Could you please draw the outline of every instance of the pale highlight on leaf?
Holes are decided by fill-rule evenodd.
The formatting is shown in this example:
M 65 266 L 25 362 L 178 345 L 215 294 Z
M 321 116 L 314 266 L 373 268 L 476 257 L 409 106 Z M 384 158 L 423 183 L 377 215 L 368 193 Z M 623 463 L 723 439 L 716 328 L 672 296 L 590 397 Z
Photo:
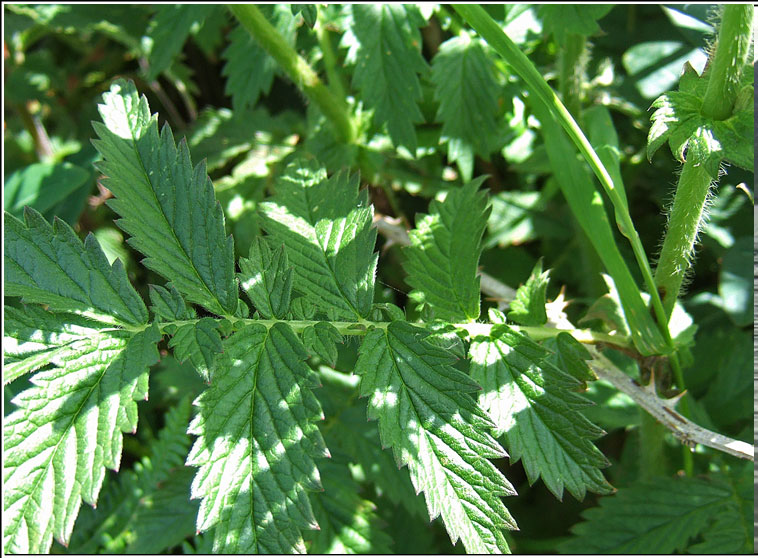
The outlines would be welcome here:
M 613 490 L 599 469 L 609 465 L 603 454 L 590 442 L 604 433 L 581 414 L 580 409 L 592 404 L 573 391 L 580 383 L 548 361 L 550 353 L 527 337 L 504 325 L 497 325 L 490 338 L 476 337 L 471 344 L 471 377 L 482 385 L 483 390 L 479 397 L 479 404 L 489 412 L 496 425 L 496 433 L 503 436 L 512 461 L 522 459 L 530 484 L 541 477 L 550 491 L 561 500 L 564 487 L 579 500 L 583 499 L 587 490 L 606 495 Z
M 412 482 L 416 490 L 425 494 L 429 516 L 433 519 L 441 515 L 453 543 L 461 539 L 468 553 L 503 553 L 509 550 L 501 529 L 515 529 L 516 525 L 501 500 L 501 496 L 516 494 L 511 485 L 488 459 L 506 457 L 506 453 L 487 432 L 493 423 L 468 393 L 479 390 L 479 386 L 466 375 L 452 367 L 452 357 L 445 351 L 424 341 L 427 332 L 406 322 L 393 322 L 384 330 L 376 329 L 368 333 L 363 343 L 355 370 L 361 377 L 360 394 L 369 397 L 369 419 L 378 419 L 379 433 L 383 446 L 391 447 L 399 466 L 408 465 Z
M 192 168 L 187 144 L 183 139 L 177 148 L 170 128 L 166 124 L 159 136 L 156 116 L 151 116 L 145 97 L 139 98 L 134 83 L 116 80 L 99 107 L 104 124 L 92 122 L 100 139 L 92 141 L 105 160 L 98 167 L 108 178 L 102 182 L 117 196 L 108 203 L 122 218 L 116 223 L 131 236 L 128 243 L 145 255 L 144 265 L 167 279 L 191 302 L 199 304 L 217 315 L 232 315 L 237 307 L 237 287 L 234 275 L 234 253 L 232 237 L 226 237 L 223 212 L 215 197 L 213 186 L 207 175 L 204 162 Z
M 304 362 L 306 355 L 301 343 L 287 324 L 277 323 L 269 329 L 261 325 L 250 325 L 224 341 L 224 351 L 211 385 L 196 401 L 199 411 L 192 423 L 189 432 L 198 436 L 186 463 L 199 468 L 192 485 L 192 498 L 202 498 L 197 523 L 198 532 L 214 528 L 214 553 L 269 554 L 305 553 L 301 530 L 317 528 L 306 492 L 321 488 L 314 458 L 329 456 L 320 434 L 313 421 L 323 418 L 320 406 L 310 388 L 317 385 L 317 378 Z
M 329 179 L 317 163 L 300 160 L 289 165 L 276 186 L 276 194 L 272 200 L 260 204 L 265 229 L 278 242 L 283 242 L 294 271 L 294 289 L 304 294 L 309 303 L 334 318 L 358 319 L 368 316 L 373 301 L 375 276 L 378 255 L 374 251 L 376 231 L 372 226 L 373 208 L 369 203 L 367 190 L 358 190 L 359 180 L 356 174 L 337 173 Z
M 3 429 L 5 455 L 3 465 L 4 499 L 4 545 L 7 552 L 23 553 L 48 553 L 53 537 L 65 544 L 69 538 L 82 500 L 95 505 L 105 474 L 105 467 L 119 469 L 123 432 L 135 432 L 137 424 L 137 410 L 135 401 L 146 398 L 148 386 L 147 368 L 159 360 L 156 344 L 161 337 L 157 327 L 152 327 L 131 336 L 119 330 L 103 331 L 85 339 L 79 351 L 53 360 L 58 367 L 38 373 L 32 378 L 33 387 L 23 392 L 13 400 L 19 408 L 6 418 Z

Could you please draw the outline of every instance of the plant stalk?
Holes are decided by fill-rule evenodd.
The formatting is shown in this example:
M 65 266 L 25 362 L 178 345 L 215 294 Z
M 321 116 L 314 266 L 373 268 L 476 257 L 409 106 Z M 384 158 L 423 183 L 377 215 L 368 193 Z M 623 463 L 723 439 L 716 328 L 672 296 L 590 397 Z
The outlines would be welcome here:
M 622 234 L 629 239 L 637 262 L 651 297 L 653 311 L 659 328 L 668 346 L 674 348 L 661 300 L 656 290 L 651 268 L 640 239 L 622 196 L 614 185 L 612 178 L 582 131 L 569 112 L 533 64 L 505 34 L 502 30 L 480 6 L 471 4 L 457 4 L 452 7 L 501 55 L 516 73 L 520 75 L 535 96 L 543 102 L 567 133 L 587 161 L 609 197 L 615 209 L 617 225 Z
M 230 4 L 229 9 L 244 27 L 277 62 L 299 89 L 312 101 L 316 104 L 333 126 L 339 140 L 346 143 L 352 143 L 355 138 L 354 126 L 347 107 L 343 99 L 339 98 L 321 81 L 316 73 L 308 64 L 285 40 L 277 30 L 272 26 L 261 12 L 255 5 L 247 4 Z
M 710 61 L 709 79 L 701 110 L 702 114 L 715 120 L 724 120 L 731 116 L 738 91 L 741 73 L 747 61 L 752 33 L 753 11 L 753 5 L 730 4 L 723 7 L 723 10 L 715 53 Z
M 657 289 L 663 298 L 664 311 L 668 319 L 671 315 L 694 251 L 694 246 L 702 221 L 708 194 L 712 179 L 704 167 L 695 163 L 694 158 L 689 157 L 682 168 L 673 204 L 669 216 L 667 230 L 655 274 Z

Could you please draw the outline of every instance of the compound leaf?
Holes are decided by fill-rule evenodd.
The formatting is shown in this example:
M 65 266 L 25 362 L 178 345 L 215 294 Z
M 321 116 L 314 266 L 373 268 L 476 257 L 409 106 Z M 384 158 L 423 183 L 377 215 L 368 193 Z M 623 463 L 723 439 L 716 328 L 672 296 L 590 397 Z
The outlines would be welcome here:
M 549 270 L 542 272 L 542 260 L 539 260 L 526 283 L 518 288 L 515 298 L 510 304 L 510 310 L 508 314 L 509 319 L 523 325 L 530 326 L 537 326 L 544 325 L 547 321 L 547 316 L 545 307 L 546 301 L 546 291 L 549 280 Z
M 139 98 L 134 83 L 118 79 L 114 82 L 99 108 L 104 124 L 93 122 L 94 127 L 100 139 L 92 141 L 105 160 L 98 167 L 108 177 L 103 183 L 117 196 L 108 203 L 121 217 L 117 224 L 131 236 L 128 243 L 145 255 L 144 264 L 173 283 L 174 287 L 191 302 L 199 304 L 217 315 L 233 315 L 237 307 L 237 287 L 234 275 L 234 257 L 233 238 L 225 236 L 223 212 L 215 197 L 212 183 L 207 175 L 204 163 L 192 167 L 186 142 L 182 140 L 177 148 L 170 127 L 166 124 L 159 135 L 156 116 L 151 116 L 146 98 Z
M 480 388 L 469 377 L 452 367 L 449 353 L 424 341 L 427 332 L 406 322 L 391 322 L 386 329 L 376 329 L 368 333 L 362 345 L 355 370 L 361 377 L 360 394 L 369 397 L 369 419 L 378 419 L 379 432 L 383 446 L 391 447 L 399 466 L 407 465 L 416 491 L 425 493 L 429 515 L 432 520 L 441 514 L 453 544 L 460 538 L 469 553 L 501 553 L 509 550 L 501 529 L 517 527 L 499 497 L 515 493 L 509 482 L 488 459 L 507 456 L 502 448 L 487 432 L 493 423 L 468 394 Z
M 94 235 L 89 234 L 83 243 L 66 223 L 57 218 L 51 226 L 36 210 L 26 208 L 24 223 L 6 212 L 4 228 L 4 255 L 5 273 L 4 296 L 21 296 L 25 302 L 45 304 L 50 310 L 80 314 L 105 322 L 138 325 L 147 323 L 148 315 L 144 303 L 129 282 L 120 260 L 115 260 L 113 266 L 109 264 Z
M 481 384 L 483 390 L 479 397 L 479 404 L 489 413 L 496 425 L 496 433 L 504 437 L 513 462 L 522 459 L 530 484 L 541 476 L 547 488 L 561 500 L 564 487 L 579 500 L 583 499 L 587 489 L 605 495 L 613 490 L 599 470 L 609 464 L 601 452 L 590 441 L 602 435 L 603 431 L 588 421 L 578 410 L 592 404 L 573 391 L 580 383 L 550 363 L 547 359 L 550 353 L 527 337 L 502 324 L 493 328 L 491 336 L 474 338 L 470 349 L 472 378 Z
M 32 379 L 33 387 L 20 394 L 12 401 L 18 408 L 4 421 L 3 432 L 5 455 L 3 465 L 4 499 L 4 547 L 13 553 L 43 553 L 49 550 L 53 537 L 65 544 L 69 539 L 82 500 L 95 505 L 107 468 L 118 469 L 122 446 L 121 432 L 135 432 L 137 423 L 136 400 L 146 398 L 148 385 L 147 368 L 159 360 L 156 345 L 160 338 L 158 328 L 153 325 L 133 335 L 120 330 L 105 330 L 81 339 L 81 350 L 53 359 L 58 368 L 37 373 Z
M 319 477 L 314 458 L 329 456 L 320 434 L 313 421 L 323 417 L 319 404 L 310 389 L 318 383 L 315 373 L 304 364 L 305 351 L 297 337 L 286 324 L 278 322 L 269 329 L 259 324 L 253 324 L 237 332 L 224 341 L 224 352 L 219 359 L 212 384 L 196 401 L 199 411 L 188 432 L 199 436 L 186 462 L 199 468 L 192 486 L 192 498 L 202 498 L 197 523 L 198 532 L 214 527 L 214 553 L 268 553 L 283 554 L 306 551 L 300 530 L 317 528 L 306 491 L 320 489 Z
M 310 501 L 321 530 L 308 533 L 311 544 L 308 550 L 309 554 L 390 554 L 391 538 L 381 530 L 379 517 L 375 513 L 376 507 L 373 503 L 360 497 L 358 484 L 351 478 L 351 473 L 344 460 L 337 461 L 333 458 L 319 465 L 324 492 L 310 494 Z
M 155 314 L 157 318 L 168 321 L 175 321 L 193 319 L 196 317 L 195 311 L 191 307 L 187 307 L 185 302 L 180 293 L 171 285 L 167 288 L 150 284 L 149 287 L 149 294 L 152 304 L 151 309 Z
M 260 204 L 264 229 L 278 241 L 284 243 L 288 257 L 294 269 L 294 288 L 305 295 L 309 302 L 332 317 L 339 317 L 353 320 L 368 316 L 373 301 L 375 273 L 378 255 L 373 252 L 376 239 L 376 230 L 371 227 L 373 210 L 369 203 L 367 190 L 358 191 L 359 180 L 356 174 L 337 173 L 329 179 L 317 163 L 301 160 L 290 164 L 276 186 L 276 194 L 272 200 Z
M 431 79 L 435 86 L 435 97 L 440 103 L 436 119 L 443 123 L 441 141 L 447 141 L 449 161 L 457 161 L 460 167 L 463 163 L 463 152 L 467 150 L 486 157 L 502 143 L 500 121 L 498 117 L 501 88 L 495 77 L 495 67 L 481 39 L 473 39 L 465 32 L 442 43 L 432 62 Z M 465 172 L 466 179 L 470 181 L 471 173 Z
M 575 536 L 561 546 L 560 550 L 565 553 L 614 554 L 670 554 L 684 551 L 690 541 L 707 527 L 725 510 L 725 506 L 732 494 L 728 486 L 721 482 L 690 477 L 661 478 L 620 489 L 617 494 L 599 499 L 599 505 L 582 513 L 585 521 L 574 526 L 571 530 Z
M 411 295 L 423 304 L 431 307 L 436 318 L 452 321 L 475 321 L 480 315 L 480 288 L 477 267 L 482 248 L 481 240 L 490 210 L 485 192 L 478 189 L 485 177 L 480 177 L 461 188 L 450 190 L 443 202 L 435 200 L 430 203 L 430 213 L 416 219 L 416 228 L 409 233 L 411 245 L 405 249 L 406 260 L 403 265 L 407 275 L 406 282 L 416 290 Z
M 418 74 L 425 72 L 428 67 L 420 51 L 421 39 L 418 28 L 424 25 L 424 21 L 416 6 L 408 4 L 353 4 L 352 9 L 353 24 L 344 38 L 349 47 L 347 60 L 355 64 L 355 71 L 353 75 L 353 86 L 359 90 L 368 107 L 374 109 L 374 118 L 380 124 L 385 124 L 394 144 L 404 146 L 415 154 L 417 139 L 413 123 L 423 121 L 423 116 L 417 105 L 422 93 Z

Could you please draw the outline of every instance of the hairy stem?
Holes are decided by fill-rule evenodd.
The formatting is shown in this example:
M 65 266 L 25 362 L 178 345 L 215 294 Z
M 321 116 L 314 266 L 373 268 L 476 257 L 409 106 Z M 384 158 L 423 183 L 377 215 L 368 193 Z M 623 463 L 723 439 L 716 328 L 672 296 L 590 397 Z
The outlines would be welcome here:
M 674 201 L 670 212 L 667 230 L 655 274 L 656 287 L 663 298 L 664 308 L 667 318 L 671 315 L 686 272 L 690 264 L 698 231 L 703 220 L 705 206 L 712 179 L 703 165 L 697 165 L 690 156 L 685 163 L 679 178 Z
M 753 5 L 730 4 L 723 7 L 723 10 L 715 52 L 710 60 L 709 79 L 701 111 L 703 115 L 718 120 L 724 120 L 731 116 L 738 90 L 741 73 L 747 61 L 752 33 Z
M 321 81 L 316 73 L 308 64 L 284 39 L 255 5 L 247 4 L 233 4 L 228 6 L 230 10 L 244 27 L 277 62 L 299 89 L 312 101 L 316 104 L 333 126 L 338 138 L 345 143 L 352 143 L 355 138 L 354 126 L 347 107 L 343 99 L 339 98 Z
M 505 34 L 502 30 L 480 6 L 471 4 L 453 5 L 456 11 L 504 58 L 515 72 L 519 74 L 536 97 L 548 108 L 555 119 L 564 129 L 587 161 L 611 200 L 615 210 L 617 224 L 621 233 L 629 239 L 637 262 L 651 296 L 653 311 L 659 327 L 668 346 L 674 348 L 660 298 L 656 290 L 651 268 L 640 239 L 625 203 L 623 197 L 615 186 L 609 173 L 582 131 L 567 109 L 533 64 Z

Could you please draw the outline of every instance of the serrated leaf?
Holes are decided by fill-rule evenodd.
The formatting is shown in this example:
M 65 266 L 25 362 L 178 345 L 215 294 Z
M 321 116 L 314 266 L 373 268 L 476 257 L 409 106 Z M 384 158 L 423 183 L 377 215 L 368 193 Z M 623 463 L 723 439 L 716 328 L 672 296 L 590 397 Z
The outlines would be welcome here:
M 600 31 L 597 21 L 609 13 L 614 5 L 598 5 L 545 4 L 540 6 L 538 10 L 538 16 L 541 20 L 544 32 L 553 33 L 558 43 L 564 45 L 568 33 L 578 34 L 586 37 L 591 36 Z
M 17 553 L 43 553 L 49 550 L 53 537 L 65 544 L 69 539 L 82 500 L 94 506 L 107 468 L 118 469 L 122 446 L 121 432 L 135 432 L 137 423 L 137 411 L 135 401 L 146 397 L 148 385 L 147 368 L 159 360 L 156 344 L 161 338 L 155 325 L 133 335 L 119 330 L 104 330 L 90 338 L 90 346 L 54 362 L 59 367 L 36 374 L 31 381 L 35 386 L 18 395 L 13 402 L 18 408 L 4 421 L 3 434 L 5 455 L 3 465 L 4 499 L 4 546 L 7 551 Z
M 355 4 L 351 6 L 353 22 L 344 39 L 349 48 L 346 61 L 356 64 L 351 84 L 361 92 L 361 97 L 369 108 L 374 109 L 374 119 L 379 125 L 385 124 L 394 144 L 407 147 L 411 153 L 415 153 L 417 141 L 414 123 L 423 122 L 423 116 L 417 104 L 422 96 L 419 74 L 426 72 L 428 67 L 420 51 L 421 39 L 418 28 L 424 25 L 423 18 L 414 4 Z
M 152 304 L 151 309 L 158 319 L 172 321 L 194 319 L 196 314 L 194 309 L 187 307 L 185 302 L 180 293 L 171 285 L 167 288 L 150 284 L 149 287 L 149 294 Z
M 487 432 L 492 422 L 467 393 L 480 389 L 469 377 L 451 366 L 452 357 L 441 349 L 425 342 L 426 332 L 406 322 L 391 322 L 385 330 L 376 329 L 368 333 L 361 347 L 355 373 L 361 376 L 360 394 L 369 397 L 369 419 L 377 419 L 382 446 L 392 447 L 398 466 L 408 465 L 411 479 L 417 491 L 425 494 L 429 516 L 433 519 L 441 515 L 453 544 L 460 539 L 469 553 L 501 553 L 509 550 L 501 529 L 517 527 L 499 497 L 515 493 L 511 485 L 487 458 L 505 457 L 505 452 Z
M 156 11 L 147 32 L 150 43 L 147 59 L 149 63 L 148 80 L 155 80 L 159 74 L 168 69 L 181 50 L 193 28 L 197 29 L 201 26 L 207 16 L 216 8 L 212 5 L 196 4 L 167 4 L 156 6 Z
M 479 177 L 462 188 L 450 190 L 443 202 L 435 200 L 430 203 L 429 214 L 417 217 L 415 229 L 409 232 L 411 245 L 405 249 L 406 259 L 403 266 L 407 274 L 406 283 L 412 287 L 418 300 L 432 309 L 436 318 L 451 321 L 475 321 L 480 315 L 480 289 L 477 267 L 482 248 L 481 240 L 490 210 L 485 191 L 478 191 L 485 177 Z
M 440 103 L 436 119 L 442 123 L 441 141 L 448 142 L 448 159 L 460 163 L 459 154 L 464 147 L 471 149 L 475 154 L 486 157 L 500 146 L 504 139 L 502 118 L 498 118 L 501 88 L 495 77 L 495 66 L 482 41 L 464 33 L 442 43 L 432 62 L 431 79 L 435 86 L 435 98 Z M 464 173 L 464 180 L 471 180 L 471 173 Z
M 83 244 L 70 226 L 56 218 L 52 226 L 34 209 L 26 209 L 24 223 L 9 214 L 5 214 L 4 234 L 5 296 L 21 296 L 25 302 L 44 304 L 52 310 L 80 314 L 105 322 L 138 325 L 146 323 L 148 318 L 147 310 L 141 299 L 128 280 L 122 264 L 117 260 L 111 267 L 93 235 L 88 235 Z
M 278 66 L 275 60 L 262 48 L 242 25 L 238 25 L 230 34 L 230 45 L 222 52 L 222 57 L 226 62 L 221 74 L 227 77 L 225 92 L 232 97 L 232 105 L 235 111 L 240 111 L 255 105 L 260 95 L 269 93 Z M 294 47 L 296 29 L 295 20 L 288 5 L 260 5 L 261 10 L 267 18 L 289 45 Z
M 190 487 L 193 470 L 182 467 L 192 440 L 186 432 L 192 406 L 186 397 L 166 413 L 164 426 L 149 447 L 150 455 L 142 458 L 132 469 L 121 472 L 117 478 L 108 478 L 96 508 L 85 507 L 77 520 L 68 549 L 72 554 L 117 553 L 155 554 L 177 545 L 185 538 L 195 533 L 194 524 L 198 505 L 189 501 Z
M 318 322 L 312 326 L 308 326 L 303 332 L 302 336 L 304 345 L 308 352 L 317 356 L 333 367 L 335 366 L 338 354 L 336 343 L 344 343 L 344 338 L 336 328 L 330 322 Z
M 239 275 L 241 287 L 245 291 L 258 312 L 266 318 L 285 318 L 289 310 L 293 278 L 293 271 L 289 264 L 286 252 L 282 244 L 274 250 L 261 238 L 257 236 L 251 244 L 248 258 L 240 258 L 239 263 L 241 272 Z
M 540 259 L 535 266 L 527 282 L 517 289 L 515 298 L 510 304 L 509 319 L 523 325 L 530 326 L 542 326 L 548 321 L 545 307 L 546 301 L 546 290 L 548 285 L 550 270 L 542 272 L 542 260 Z
M 737 104 L 732 115 L 727 120 L 714 120 L 701 115 L 703 93 L 708 76 L 698 76 L 696 71 L 688 65 L 680 82 L 679 91 L 670 91 L 657 98 L 651 106 L 656 109 L 651 118 L 651 125 L 648 136 L 647 156 L 649 160 L 664 142 L 668 142 L 672 153 L 678 161 L 684 162 L 686 152 L 688 157 L 694 157 L 696 162 L 703 164 L 712 178 L 717 179 L 719 175 L 719 167 L 722 159 L 752 172 L 754 168 L 753 151 L 751 138 L 754 120 L 754 104 L 750 102 Z M 751 98 L 752 85 L 747 85 L 744 89 Z
M 721 483 L 690 477 L 666 477 L 620 489 L 616 495 L 599 499 L 599 505 L 584 512 L 581 516 L 586 520 L 572 527 L 574 537 L 559 547 L 565 553 L 613 554 L 670 554 L 684 551 L 690 540 L 701 532 L 718 516 L 730 494 L 729 488 Z
M 504 436 L 513 463 L 521 458 L 531 485 L 541 476 L 544 483 L 557 498 L 562 499 L 564 487 L 580 501 L 588 490 L 605 495 L 613 490 L 599 469 L 610 464 L 591 441 L 603 434 L 602 430 L 592 424 L 581 414 L 580 409 L 592 403 L 572 391 L 580 382 L 555 367 L 547 359 L 549 352 L 527 337 L 504 325 L 494 327 L 490 338 L 478 337 L 473 340 L 470 349 L 472 378 L 481 384 L 483 390 L 479 397 L 479 404 L 489 413 L 496 425 L 495 434 Z
M 378 255 L 374 251 L 376 231 L 372 226 L 373 208 L 369 203 L 367 190 L 358 190 L 359 180 L 356 174 L 338 173 L 327 179 L 326 173 L 317 163 L 301 160 L 290 164 L 276 186 L 276 193 L 272 200 L 260 204 L 264 229 L 278 242 L 284 243 L 294 271 L 294 288 L 305 295 L 307 302 L 334 316 L 353 320 L 368 316 L 373 301 L 375 273 Z
M 310 388 L 317 384 L 317 376 L 303 363 L 306 354 L 299 340 L 288 326 L 280 322 L 269 328 L 255 323 L 239 331 L 224 341 L 224 352 L 219 360 L 212 385 L 195 401 L 200 411 L 192 422 L 189 432 L 198 436 L 186 463 L 199 468 L 192 486 L 192 498 L 202 498 L 197 523 L 198 532 L 214 527 L 214 553 L 271 553 L 282 554 L 305 551 L 301 530 L 316 528 L 306 491 L 320 488 L 319 477 L 314 458 L 328 456 L 320 434 L 313 421 L 323 417 L 320 407 Z
M 5 306 L 3 328 L 3 385 L 7 384 L 24 374 L 35 371 L 53 362 L 82 351 L 82 345 L 87 346 L 90 342 L 88 338 L 98 332 L 103 325 L 80 316 L 51 313 L 35 306 L 27 306 L 22 309 Z
M 210 381 L 214 373 L 217 356 L 223 349 L 217 322 L 214 318 L 205 317 L 195 322 L 178 326 L 167 346 L 174 349 L 174 355 L 180 362 L 189 361 L 203 378 L 206 382 Z
M 353 481 L 343 458 L 335 462 L 335 458 L 319 464 L 324 492 L 310 494 L 310 501 L 321 530 L 307 533 L 310 544 L 308 554 L 389 554 L 392 540 L 380 527 L 380 521 L 375 512 L 376 506 L 371 502 L 360 497 L 358 484 Z
M 173 283 L 174 287 L 191 302 L 199 304 L 217 315 L 232 315 L 237 308 L 237 287 L 234 276 L 234 254 L 233 239 L 225 235 L 223 211 L 215 198 L 213 187 L 202 162 L 193 169 L 185 140 L 177 148 L 170 127 L 166 124 L 159 136 L 156 115 L 151 117 L 145 96 L 140 99 L 133 83 L 118 79 L 114 82 L 99 108 L 104 124 L 92 122 L 100 139 L 92 141 L 105 160 L 98 166 L 108 178 L 102 182 L 117 196 L 108 203 L 121 217 L 117 224 L 131 236 L 128 243 L 145 255 L 144 264 Z
M 565 332 L 561 332 L 556 337 L 546 340 L 542 345 L 553 353 L 547 357 L 547 361 L 562 371 L 567 373 L 581 382 L 595 381 L 597 377 L 586 361 L 592 360 L 592 356 L 583 345 L 572 336 Z

